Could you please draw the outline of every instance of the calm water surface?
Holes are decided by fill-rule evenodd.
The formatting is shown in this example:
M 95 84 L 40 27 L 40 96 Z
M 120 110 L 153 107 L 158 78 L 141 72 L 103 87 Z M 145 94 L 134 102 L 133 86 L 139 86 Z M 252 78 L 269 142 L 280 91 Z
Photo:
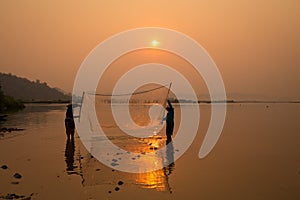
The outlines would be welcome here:
M 230 199 L 300 199 L 300 116 L 300 104 L 229 104 L 224 129 L 218 143 L 210 154 L 204 159 L 198 159 L 198 153 L 208 126 L 210 115 L 210 105 L 200 105 L 201 119 L 198 133 L 192 145 L 183 156 L 170 165 L 160 170 L 154 172 L 135 174 L 117 172 L 103 165 L 90 155 L 82 145 L 79 138 L 75 138 L 75 143 L 66 140 L 64 126 L 65 105 L 37 105 L 27 105 L 26 109 L 20 112 L 9 116 L 7 122 L 1 124 L 1 126 L 26 129 L 25 131 L 8 133 L 1 137 L 0 140 L 5 140 L 12 137 L 16 140 L 21 136 L 25 137 L 27 133 L 44 134 L 48 139 L 52 139 L 59 143 L 57 147 L 62 149 L 55 156 L 60 162 L 60 166 L 67 176 L 78 176 L 85 195 L 82 199 L 96 199 L 103 195 L 98 192 L 105 190 L 106 195 L 110 190 L 116 193 L 112 184 L 122 180 L 129 192 L 123 191 L 122 196 L 125 199 L 132 197 L 131 190 L 136 191 L 136 195 L 151 191 L 153 196 L 143 198 L 147 199 Z M 160 137 L 134 141 L 116 137 L 111 139 L 122 148 L 138 152 L 147 151 L 155 151 L 154 146 L 158 148 L 164 145 L 164 134 Z M 107 126 L 106 131 L 113 134 L 116 130 L 114 126 Z M 183 109 L 195 109 L 195 106 L 183 106 Z M 175 120 L 178 128 L 179 118 L 177 114 Z M 174 146 L 171 152 L 176 151 L 176 146 Z M 117 163 L 120 156 L 113 162 Z M 156 161 L 162 158 L 158 156 Z M 108 198 L 114 199 L 113 195 Z

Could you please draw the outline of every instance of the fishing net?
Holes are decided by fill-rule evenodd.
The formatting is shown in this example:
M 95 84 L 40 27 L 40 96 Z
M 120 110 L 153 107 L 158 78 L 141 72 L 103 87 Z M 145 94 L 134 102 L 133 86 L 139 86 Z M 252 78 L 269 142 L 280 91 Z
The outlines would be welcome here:
M 150 187 L 156 188 L 161 191 L 170 191 L 168 180 L 168 174 L 170 174 L 173 166 L 169 166 L 162 168 L 168 163 L 173 163 L 174 159 L 174 155 L 173 146 L 169 145 L 165 148 L 168 150 L 161 152 L 155 151 L 165 146 L 165 139 L 164 118 L 166 114 L 165 110 L 167 98 L 174 98 L 170 90 L 170 85 L 148 84 L 138 88 L 131 93 L 126 92 L 114 94 L 85 92 L 81 101 L 80 107 L 75 110 L 80 117 L 76 120 L 81 126 L 77 126 L 82 130 L 76 132 L 81 133 L 80 138 L 84 143 L 86 150 L 81 150 L 80 169 L 80 173 L 83 179 L 82 184 L 86 186 L 100 185 L 114 178 L 95 175 L 95 169 L 104 168 L 97 161 L 97 156 L 102 158 L 108 161 L 112 167 L 126 165 L 126 167 L 136 167 L 138 162 L 143 166 L 148 166 L 151 170 L 153 165 L 163 167 L 158 171 L 150 172 L 137 175 L 128 179 L 134 183 L 143 187 L 147 187 L 152 184 Z M 112 149 L 110 143 L 116 145 L 118 149 Z M 152 176 L 151 183 L 146 181 Z M 92 157 L 88 152 L 92 152 Z M 106 135 L 100 134 L 101 132 Z
M 85 92 L 82 99 L 82 103 L 79 115 L 81 120 L 86 120 L 85 122 L 90 131 L 95 135 L 102 129 L 108 137 L 120 136 L 120 135 L 137 137 L 142 138 L 162 134 L 161 130 L 163 127 L 163 121 L 165 114 L 166 101 L 169 95 L 170 85 L 148 84 L 138 88 L 134 92 L 114 94 L 94 93 Z

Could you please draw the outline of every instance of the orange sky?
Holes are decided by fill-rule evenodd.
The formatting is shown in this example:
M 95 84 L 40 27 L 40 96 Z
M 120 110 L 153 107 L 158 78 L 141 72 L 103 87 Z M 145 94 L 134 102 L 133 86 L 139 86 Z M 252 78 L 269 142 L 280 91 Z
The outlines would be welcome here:
M 39 79 L 46 82 L 53 87 L 59 87 L 69 92 L 71 91 L 76 73 L 82 61 L 95 46 L 108 37 L 128 29 L 151 26 L 165 27 L 179 31 L 192 37 L 200 43 L 210 54 L 216 63 L 223 77 L 228 94 L 241 94 L 252 97 L 259 98 L 287 99 L 291 100 L 300 99 L 300 25 L 300 0 L 269 0 L 263 1 L 259 0 L 249 1 L 244 0 L 224 1 L 179 1 L 175 0 L 171 1 L 158 0 L 154 1 L 141 0 L 131 1 L 45 1 L 27 1 L 1 0 L 0 5 L 0 71 L 12 73 L 32 80 Z

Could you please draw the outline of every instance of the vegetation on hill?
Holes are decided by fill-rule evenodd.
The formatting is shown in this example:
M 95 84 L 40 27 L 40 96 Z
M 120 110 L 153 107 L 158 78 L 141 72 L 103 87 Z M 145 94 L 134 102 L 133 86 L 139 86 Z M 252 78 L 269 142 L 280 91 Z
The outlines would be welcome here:
M 0 113 L 4 113 L 17 111 L 22 109 L 26 107 L 19 101 L 17 101 L 12 97 L 4 95 L 0 85 Z
M 21 78 L 11 74 L 0 73 L 0 81 L 2 88 L 4 94 L 18 100 L 22 102 L 63 102 L 70 101 L 71 99 L 70 95 L 65 94 L 61 91 L 60 91 L 56 88 L 51 88 L 44 82 L 39 81 L 41 80 L 31 81 L 25 78 Z

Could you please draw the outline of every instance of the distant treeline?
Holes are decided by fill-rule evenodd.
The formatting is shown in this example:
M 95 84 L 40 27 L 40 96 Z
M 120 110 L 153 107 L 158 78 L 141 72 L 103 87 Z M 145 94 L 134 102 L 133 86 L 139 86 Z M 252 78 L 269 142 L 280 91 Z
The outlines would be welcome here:
M 67 94 L 66 94 L 59 89 L 57 88 L 51 88 L 44 82 L 39 81 L 41 80 L 31 81 L 25 78 L 21 78 L 11 74 L 0 73 L 0 84 L 2 87 L 3 93 L 8 96 L 12 97 L 17 100 L 23 102 L 29 103 L 34 102 L 39 102 L 37 103 L 45 102 L 49 103 L 54 102 L 68 102 L 71 100 L 71 96 Z

